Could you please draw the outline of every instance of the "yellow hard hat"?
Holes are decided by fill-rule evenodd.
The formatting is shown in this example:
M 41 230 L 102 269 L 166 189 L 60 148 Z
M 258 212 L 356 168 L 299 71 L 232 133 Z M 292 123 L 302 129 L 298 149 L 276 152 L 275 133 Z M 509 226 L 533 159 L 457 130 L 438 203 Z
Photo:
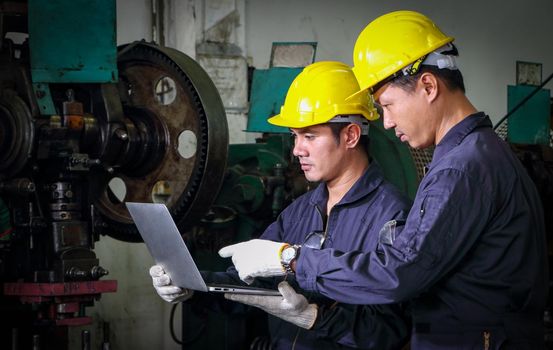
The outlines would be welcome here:
M 412 11 L 396 11 L 381 16 L 368 24 L 358 37 L 354 47 L 353 56 L 354 67 L 353 71 L 360 85 L 360 93 L 372 88 L 377 84 L 437 49 L 453 41 L 453 37 L 446 36 L 429 18 L 422 14 Z
M 268 119 L 270 124 L 291 128 L 302 128 L 328 122 L 336 116 L 349 115 L 361 115 L 368 120 L 376 120 L 379 116 L 368 94 L 361 94 L 345 102 L 346 98 L 359 90 L 359 85 L 350 67 L 344 63 L 332 61 L 323 61 L 309 65 L 294 79 L 287 93 L 285 101 L 279 114 Z

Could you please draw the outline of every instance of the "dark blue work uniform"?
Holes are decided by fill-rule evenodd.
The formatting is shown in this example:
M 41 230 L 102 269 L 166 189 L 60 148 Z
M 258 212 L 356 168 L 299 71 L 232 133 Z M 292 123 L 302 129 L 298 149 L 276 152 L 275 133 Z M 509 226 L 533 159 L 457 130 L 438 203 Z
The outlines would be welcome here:
M 410 319 L 403 306 L 398 304 L 380 305 L 360 305 L 340 304 L 326 298 L 320 300 L 315 293 L 297 291 L 305 294 L 310 302 L 316 302 L 319 306 L 318 318 L 312 329 L 306 330 L 273 316 L 269 315 L 269 325 L 273 349 L 342 349 L 351 347 L 380 350 L 397 349 L 408 339 L 410 331 Z M 323 248 L 332 248 L 344 251 L 358 250 L 371 252 L 377 248 L 379 231 L 386 222 L 392 220 L 405 220 L 410 207 L 411 202 L 394 187 L 385 181 L 377 164 L 373 162 L 361 177 L 339 202 L 332 209 L 326 221 L 326 237 Z M 276 221 L 268 227 L 260 238 L 301 245 L 311 231 L 324 231 L 328 192 L 325 184 L 320 184 L 317 188 L 299 197 L 281 213 Z M 208 280 L 222 283 L 226 282 L 218 272 L 203 276 Z M 348 300 L 352 304 L 359 304 L 357 300 Z
M 307 331 L 275 317 L 269 316 L 270 331 L 275 349 L 291 349 L 294 343 L 294 349 L 340 349 L 343 345 L 361 348 L 380 349 L 394 349 L 404 342 L 409 333 L 408 317 L 401 306 L 396 304 L 367 306 L 320 303 L 319 314 L 313 329 Z M 380 228 L 389 220 L 405 220 L 411 204 L 395 187 L 385 181 L 377 164 L 372 163 L 364 174 L 332 209 L 326 221 L 326 239 L 322 248 L 332 248 L 344 251 L 358 250 L 373 251 L 377 248 Z M 322 213 L 326 213 L 328 196 L 326 185 L 321 184 L 313 191 L 301 196 L 282 212 L 276 222 L 269 226 L 260 238 L 293 244 L 302 244 L 310 231 L 324 231 L 324 222 Z M 351 304 L 358 303 L 350 300 Z
M 342 253 L 344 249 L 313 250 L 308 248 L 302 249 L 297 265 L 296 278 L 302 288 L 315 291 L 342 302 L 374 303 L 399 302 L 412 298 L 413 330 L 411 349 L 543 349 L 543 314 L 547 291 L 547 269 L 545 232 L 542 206 L 535 187 L 525 170 L 508 146 L 493 131 L 491 121 L 481 112 L 466 118 L 451 129 L 436 148 L 432 160 L 418 190 L 413 207 L 401 232 L 386 244 L 381 243 L 377 251 L 372 253 L 357 252 Z

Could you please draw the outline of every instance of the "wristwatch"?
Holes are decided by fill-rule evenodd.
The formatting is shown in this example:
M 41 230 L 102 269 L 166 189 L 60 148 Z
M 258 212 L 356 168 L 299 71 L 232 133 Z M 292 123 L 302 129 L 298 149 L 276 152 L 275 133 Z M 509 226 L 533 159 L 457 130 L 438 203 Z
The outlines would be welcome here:
M 298 258 L 301 246 L 297 245 L 287 245 L 285 246 L 284 246 L 280 253 L 280 260 L 283 267 L 287 273 L 294 273 L 294 271 L 291 266 L 292 263 Z

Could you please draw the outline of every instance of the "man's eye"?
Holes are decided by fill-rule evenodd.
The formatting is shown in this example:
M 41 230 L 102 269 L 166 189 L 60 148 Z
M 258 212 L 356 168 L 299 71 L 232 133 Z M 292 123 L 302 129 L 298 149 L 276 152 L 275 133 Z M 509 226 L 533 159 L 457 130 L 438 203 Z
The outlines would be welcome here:
M 304 139 L 311 140 L 315 139 L 315 135 L 311 135 L 307 134 L 304 136 L 306 138 Z

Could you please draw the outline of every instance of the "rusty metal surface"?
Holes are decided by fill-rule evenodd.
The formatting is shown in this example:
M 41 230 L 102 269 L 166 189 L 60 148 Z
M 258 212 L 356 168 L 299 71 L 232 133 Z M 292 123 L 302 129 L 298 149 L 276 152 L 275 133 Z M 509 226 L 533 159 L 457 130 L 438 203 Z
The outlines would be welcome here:
M 120 49 L 118 70 L 120 74 L 119 92 L 122 96 L 125 117 L 135 125 L 140 125 L 149 130 L 131 129 L 150 145 L 154 145 L 161 140 L 165 146 L 149 152 L 155 166 L 148 167 L 148 172 L 133 168 L 131 163 L 124 164 L 109 176 L 119 178 L 125 184 L 126 194 L 123 201 L 114 200 L 107 180 L 95 205 L 105 221 L 103 233 L 124 241 L 141 241 L 140 237 L 123 202 L 154 202 L 154 194 L 161 183 L 166 185 L 171 189 L 164 202 L 180 227 L 188 227 L 200 219 L 212 203 L 220 188 L 225 170 L 228 150 L 228 133 L 226 117 L 221 99 L 213 83 L 199 64 L 181 52 L 144 43 L 135 43 Z M 156 84 L 165 77 L 174 81 L 174 101 L 162 104 L 156 96 Z M 197 140 L 193 154 L 188 157 L 181 156 L 178 149 L 179 135 L 183 132 L 193 133 Z M 153 129 L 157 130 L 154 134 L 146 135 Z
M 34 133 L 32 118 L 30 111 L 24 101 L 19 97 L 15 91 L 5 89 L 0 92 L 0 151 L 0 174 L 0 179 L 4 176 L 9 177 L 19 172 L 26 164 L 32 149 Z

